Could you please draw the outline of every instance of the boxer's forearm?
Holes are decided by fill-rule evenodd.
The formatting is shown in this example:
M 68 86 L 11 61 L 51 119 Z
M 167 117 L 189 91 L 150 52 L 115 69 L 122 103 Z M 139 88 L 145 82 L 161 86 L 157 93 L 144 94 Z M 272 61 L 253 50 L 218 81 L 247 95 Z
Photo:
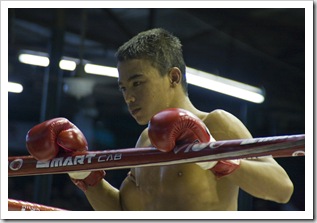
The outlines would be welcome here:
M 262 158 L 264 159 L 252 160 L 241 160 L 240 168 L 227 177 L 232 181 L 245 191 L 254 196 L 262 199 L 274 201 L 280 203 L 287 203 L 291 197 L 294 188 L 292 182 L 283 168 L 272 158 Z
M 89 187 L 85 194 L 88 200 L 95 211 L 118 211 L 122 210 L 120 203 L 119 190 L 114 187 L 107 182 L 106 180 L 102 180 L 100 183 L 93 187 Z

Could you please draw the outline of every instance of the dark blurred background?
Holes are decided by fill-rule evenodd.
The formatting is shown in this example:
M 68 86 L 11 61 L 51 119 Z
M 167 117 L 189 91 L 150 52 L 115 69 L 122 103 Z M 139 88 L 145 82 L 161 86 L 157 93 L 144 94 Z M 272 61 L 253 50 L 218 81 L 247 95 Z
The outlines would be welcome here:
M 139 126 L 129 114 L 121 94 L 118 90 L 116 78 L 81 73 L 77 71 L 66 71 L 58 68 L 58 61 L 62 56 L 74 58 L 100 65 L 116 66 L 114 54 L 120 45 L 141 31 L 156 27 L 162 27 L 174 33 L 182 41 L 185 60 L 188 66 L 265 89 L 266 97 L 262 104 L 256 104 L 189 85 L 189 97 L 198 109 L 209 111 L 219 108 L 227 110 L 241 119 L 255 137 L 300 134 L 304 133 L 305 121 L 305 8 L 224 8 L 166 9 L 146 8 L 138 9 L 110 8 L 64 9 L 42 8 L 10 8 L 8 12 L 8 33 L 9 37 L 8 48 L 8 80 L 23 84 L 24 90 L 20 94 L 8 93 L 9 156 L 26 155 L 25 136 L 29 129 L 40 122 L 55 117 L 66 117 L 80 128 L 88 139 L 90 150 L 102 150 L 120 148 L 130 148 L 134 146 L 139 135 L 146 126 Z M 66 174 L 58 175 L 19 177 L 9 178 L 9 198 L 50 205 L 71 210 L 92 210 L 83 193 L 73 185 Z M 305 171 L 304 167 L 305 157 L 276 159 L 285 169 L 294 183 L 295 191 L 289 203 L 281 204 L 253 198 L 241 191 L 240 210 L 269 211 L 305 211 Z M 33 66 L 19 62 L 18 57 L 23 50 L 29 50 L 47 53 L 51 60 L 50 66 L 46 67 Z M 66 92 L 66 81 L 74 82 L 80 76 L 84 83 L 93 82 L 91 92 L 80 97 Z M 106 179 L 118 189 L 128 170 L 112 170 L 107 172 Z

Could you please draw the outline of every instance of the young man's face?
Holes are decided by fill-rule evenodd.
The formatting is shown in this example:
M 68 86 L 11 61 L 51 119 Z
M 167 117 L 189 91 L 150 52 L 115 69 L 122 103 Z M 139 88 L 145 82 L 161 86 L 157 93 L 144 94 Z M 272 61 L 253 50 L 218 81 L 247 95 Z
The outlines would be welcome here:
M 119 78 L 118 83 L 128 107 L 130 113 L 141 126 L 147 124 L 151 117 L 160 111 L 169 107 L 171 99 L 170 94 L 170 81 L 168 75 L 162 77 L 157 69 L 152 66 L 149 61 L 140 59 L 134 59 L 129 61 L 119 62 L 118 64 Z

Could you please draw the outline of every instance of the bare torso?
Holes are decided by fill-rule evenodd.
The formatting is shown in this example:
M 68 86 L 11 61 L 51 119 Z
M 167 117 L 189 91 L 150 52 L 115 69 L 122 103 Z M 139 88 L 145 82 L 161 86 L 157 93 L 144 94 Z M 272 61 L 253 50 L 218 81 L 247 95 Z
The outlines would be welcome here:
M 211 171 L 203 169 L 196 164 L 180 164 L 176 165 L 153 167 L 143 167 L 131 169 L 131 173 L 123 182 L 120 189 L 120 197 L 123 210 L 146 210 L 150 211 L 155 210 L 168 211 L 166 210 L 177 211 L 186 211 L 211 210 L 215 211 L 220 210 L 228 210 L 233 211 L 237 210 L 237 200 L 239 188 L 231 183 L 224 177 L 217 180 Z M 142 145 L 149 147 L 150 143 L 147 136 Z M 204 121 L 206 113 L 198 115 Z
M 131 174 L 126 177 L 121 186 L 119 191 L 104 180 L 96 186 L 88 188 L 86 195 L 95 210 L 129 210 L 133 211 L 144 210 L 148 210 L 163 211 L 167 210 L 182 211 L 196 210 L 197 211 L 207 210 L 222 211 L 228 210 L 232 211 L 237 210 L 238 192 L 240 188 L 255 197 L 280 203 L 285 203 L 289 201 L 293 192 L 293 185 L 284 169 L 278 165 L 274 159 L 270 158 L 260 158 L 262 159 L 241 160 L 239 169 L 228 175 L 217 179 L 211 171 L 203 169 L 196 164 L 184 164 L 164 166 L 135 168 L 131 170 Z M 222 110 L 216 110 L 206 115 L 196 115 L 204 121 L 214 139 L 221 140 L 251 138 L 252 136 L 243 124 L 236 118 L 232 115 Z M 150 145 L 146 129 L 141 135 L 136 146 L 139 147 Z
M 215 177 L 210 171 L 204 170 L 195 164 L 183 164 L 157 167 L 147 167 L 132 169 L 131 175 L 126 178 L 123 183 L 120 190 L 121 198 L 121 204 L 124 210 L 155 210 L 170 211 L 211 210 L 237 210 L 237 205 L 238 187 L 232 186 L 225 178 L 218 180 Z

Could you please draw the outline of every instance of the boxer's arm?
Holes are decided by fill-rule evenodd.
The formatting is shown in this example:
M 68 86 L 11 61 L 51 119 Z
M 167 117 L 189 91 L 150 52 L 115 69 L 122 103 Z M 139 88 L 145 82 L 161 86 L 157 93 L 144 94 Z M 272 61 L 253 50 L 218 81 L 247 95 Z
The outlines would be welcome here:
M 107 210 L 114 210 L 112 211 L 118 210 L 122 210 L 122 207 L 120 203 L 120 191 L 109 184 L 106 180 L 102 180 L 99 184 L 92 188 L 89 188 L 85 193 L 87 198 L 94 209 L 94 210 L 98 211 Z M 135 147 L 137 148 L 151 146 L 151 143 L 148 137 L 148 128 L 146 128 L 142 133 L 137 141 L 137 142 Z M 128 178 L 128 180 L 132 180 L 135 184 L 135 179 L 131 176 L 135 176 L 135 168 L 131 168 L 131 175 L 129 173 Z M 138 205 L 139 200 L 133 200 L 135 201 L 131 201 L 134 205 Z
M 103 179 L 103 180 L 93 187 L 88 187 L 87 192 L 86 190 L 85 194 L 89 202 L 95 211 L 120 211 L 122 210 L 120 202 L 119 190 Z
M 242 189 L 252 195 L 259 198 L 270 200 L 281 203 L 285 203 L 288 202 L 293 192 L 293 185 L 289 177 L 283 168 L 272 158 L 261 158 L 249 160 L 243 159 L 240 162 L 240 167 L 232 173 L 218 180 L 229 180 L 237 185 Z M 226 140 L 235 139 L 252 138 L 251 134 L 241 121 L 231 114 L 221 110 L 215 110 L 209 114 L 205 121 L 205 122 L 215 140 Z
M 55 157 L 59 154 L 67 153 L 71 154 L 72 152 L 79 151 L 84 152 L 88 150 L 88 145 L 85 137 L 81 131 L 72 123 L 66 119 L 59 117 L 38 124 L 28 131 L 26 138 L 26 145 L 30 154 L 38 160 L 43 161 L 49 160 Z M 93 208 L 96 210 L 121 210 L 119 199 L 119 193 L 117 189 L 113 187 L 103 179 L 105 175 L 105 171 L 81 171 L 79 172 L 74 172 L 68 173 L 75 184 L 84 191 Z

